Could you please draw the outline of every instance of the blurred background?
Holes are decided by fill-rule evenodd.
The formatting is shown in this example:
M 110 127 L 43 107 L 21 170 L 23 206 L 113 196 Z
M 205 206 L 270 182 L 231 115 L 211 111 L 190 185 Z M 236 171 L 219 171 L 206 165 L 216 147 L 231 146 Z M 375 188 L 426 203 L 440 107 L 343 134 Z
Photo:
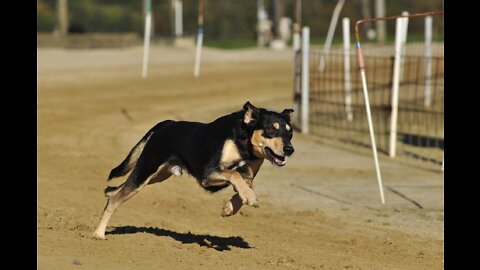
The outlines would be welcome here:
M 146 0 L 131 1 L 127 0 L 91 0 L 71 1 L 65 0 L 65 5 L 59 5 L 63 1 L 55 0 L 37 0 L 37 31 L 42 37 L 47 38 L 42 34 L 58 34 L 63 31 L 69 34 L 76 34 L 108 33 L 125 34 L 130 33 L 134 35 L 129 44 L 140 43 L 144 29 L 144 19 Z M 204 17 L 205 45 L 220 48 L 240 48 L 257 46 L 257 25 L 259 21 L 259 7 L 263 5 L 265 20 L 270 20 L 273 38 L 280 38 L 280 22 L 294 23 L 295 0 L 256 0 L 246 1 L 224 0 L 204 0 Z M 176 37 L 192 38 L 196 35 L 197 23 L 198 1 L 194 0 L 177 1 L 173 0 L 152 0 L 152 41 L 160 43 L 172 43 Z M 301 23 L 310 27 L 312 44 L 322 44 L 326 37 L 333 10 L 338 1 L 324 0 L 302 0 L 301 5 Z M 382 0 L 384 7 L 384 14 L 399 14 L 403 11 L 414 11 L 443 10 L 443 0 L 427 0 L 423 1 L 407 0 L 398 1 L 392 0 Z M 346 1 L 341 12 L 342 17 L 349 17 L 352 22 L 365 18 L 377 17 L 375 7 L 379 1 L 371 0 Z M 364 25 L 362 33 L 368 41 L 394 41 L 394 24 L 387 24 L 385 38 L 374 34 L 367 35 L 369 29 L 376 31 L 374 23 Z M 409 25 L 409 39 L 421 40 L 424 30 L 423 21 L 414 19 Z M 175 2 L 181 2 L 182 8 L 182 29 L 179 33 L 175 31 Z M 436 23 L 434 29 L 434 39 L 439 40 L 443 39 L 443 20 Z M 61 28 L 60 6 L 65 8 L 66 17 Z M 53 45 L 54 40 L 47 41 L 39 40 L 41 45 Z M 341 36 L 337 35 L 334 39 L 334 43 L 341 41 Z M 114 41 L 108 46 L 116 46 Z M 266 41 L 264 46 L 269 46 Z

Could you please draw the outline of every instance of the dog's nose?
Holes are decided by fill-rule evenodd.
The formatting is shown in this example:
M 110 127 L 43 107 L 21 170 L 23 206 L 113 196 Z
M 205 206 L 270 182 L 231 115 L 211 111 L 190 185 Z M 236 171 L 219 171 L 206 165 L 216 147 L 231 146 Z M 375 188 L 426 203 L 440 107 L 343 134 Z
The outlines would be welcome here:
M 283 149 L 285 155 L 289 156 L 293 154 L 294 150 L 294 148 L 290 145 L 285 145 Z

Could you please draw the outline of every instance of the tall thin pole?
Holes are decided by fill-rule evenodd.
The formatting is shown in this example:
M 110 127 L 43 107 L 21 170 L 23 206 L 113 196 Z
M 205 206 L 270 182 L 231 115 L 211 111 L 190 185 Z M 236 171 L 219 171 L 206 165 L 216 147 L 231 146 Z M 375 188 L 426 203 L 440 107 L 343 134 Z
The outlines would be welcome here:
M 303 27 L 302 30 L 302 78 L 301 85 L 302 83 L 301 102 L 302 128 L 302 133 L 306 134 L 309 133 L 309 73 L 309 54 L 310 32 L 309 27 Z
M 432 16 L 429 16 L 425 17 L 425 90 L 424 105 L 428 108 L 431 104 L 431 86 L 432 64 L 432 58 L 431 60 L 432 54 Z
M 146 14 L 145 23 L 144 44 L 143 64 L 142 73 L 142 77 L 145 78 L 147 77 L 148 65 L 149 47 L 150 43 L 151 27 L 151 19 L 152 15 L 151 8 L 151 0 L 146 0 Z
M 293 80 L 293 87 L 294 93 L 293 97 L 294 103 L 294 111 L 300 112 L 300 92 L 301 84 L 300 86 L 301 81 L 299 76 L 300 72 L 300 49 L 301 39 L 300 41 L 301 35 L 301 0 L 295 0 L 295 21 L 293 25 L 293 49 L 294 57 Z M 300 123 L 300 113 L 297 112 L 295 120 L 296 123 Z
M 197 37 L 196 52 L 194 70 L 194 77 L 197 78 L 199 77 L 200 70 L 201 52 L 203 40 L 203 2 L 202 0 L 198 0 L 198 24 Z
M 389 156 L 393 159 L 396 155 L 397 128 L 398 110 L 398 103 L 399 89 L 401 70 L 401 62 L 403 51 L 402 47 L 404 46 L 402 41 L 403 29 L 405 27 L 405 23 L 406 18 L 396 18 L 396 27 L 395 50 L 395 56 L 393 72 L 392 87 L 392 96 L 391 105 L 392 105 L 391 112 L 390 131 L 389 152 Z
M 65 36 L 68 34 L 69 23 L 68 20 L 68 7 L 67 0 L 58 0 L 57 4 L 58 12 L 58 17 L 59 29 L 60 35 Z
M 370 133 L 370 137 L 372 146 L 372 149 L 377 177 L 381 200 L 382 204 L 385 204 L 385 200 L 384 196 L 383 187 L 380 169 L 377 153 L 376 143 L 375 139 L 371 113 L 370 108 L 368 92 L 366 80 L 365 67 L 363 63 L 363 54 L 361 48 L 360 42 L 357 42 L 357 48 L 359 68 L 361 72 L 362 86 L 365 100 L 365 104 L 367 115 L 368 124 Z
M 257 0 L 257 46 L 259 47 L 263 47 L 265 44 L 264 36 L 262 32 L 262 25 L 266 18 L 265 19 L 266 14 L 264 4 L 264 0 Z
M 175 36 L 178 37 L 184 36 L 183 35 L 183 7 L 182 0 L 175 0 Z
M 351 103 L 352 103 L 351 86 L 350 58 L 350 22 L 349 18 L 345 17 L 342 21 L 343 37 L 344 61 L 344 73 L 345 95 L 345 108 L 348 121 L 352 121 L 353 117 Z

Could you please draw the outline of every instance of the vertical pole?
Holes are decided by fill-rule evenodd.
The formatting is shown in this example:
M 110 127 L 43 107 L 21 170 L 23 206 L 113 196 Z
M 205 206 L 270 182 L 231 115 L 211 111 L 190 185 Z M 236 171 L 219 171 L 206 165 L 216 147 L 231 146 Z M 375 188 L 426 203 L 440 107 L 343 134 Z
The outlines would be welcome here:
M 394 158 L 396 154 L 397 128 L 398 104 L 399 87 L 401 69 L 402 47 L 402 39 L 404 23 L 405 18 L 397 18 L 396 21 L 395 56 L 393 72 L 392 87 L 392 93 L 391 104 L 392 109 L 391 113 L 389 151 L 389 157 Z
M 357 43 L 356 43 L 358 62 L 359 69 L 361 74 L 362 86 L 364 94 L 367 117 L 369 128 L 371 143 L 377 177 L 377 180 L 379 188 L 381 200 L 382 204 L 385 204 L 385 200 L 383 191 L 383 187 L 379 163 L 377 153 L 376 143 L 375 139 L 370 108 L 368 93 L 366 78 L 365 72 L 365 68 L 362 49 L 360 43 L 359 33 L 358 28 L 359 23 L 357 22 L 355 29 L 355 34 Z
M 385 43 L 386 39 L 386 23 L 384 20 L 380 20 L 376 22 L 377 42 L 381 43 Z M 375 16 L 376 18 L 380 18 L 385 17 L 386 12 L 385 9 L 385 0 L 375 0 Z
M 385 204 L 385 200 L 384 195 L 380 169 L 377 153 L 376 143 L 374 135 L 374 131 L 373 127 L 371 114 L 369 100 L 367 85 L 365 72 L 365 68 L 363 60 L 363 55 L 360 43 L 358 41 L 359 40 L 358 35 L 358 31 L 357 33 L 357 52 L 359 68 L 361 73 L 362 86 L 364 95 L 368 123 L 373 154 L 377 177 L 377 181 L 379 186 L 380 195 L 382 204 Z
M 264 36 L 262 32 L 262 26 L 265 19 L 264 16 L 265 16 L 264 5 L 264 0 L 257 0 L 257 46 L 259 47 L 263 47 L 265 43 L 264 38 Z
M 404 17 L 406 18 L 402 18 L 401 29 L 401 57 L 402 55 L 400 62 L 400 80 L 401 82 L 404 76 L 404 63 L 405 61 L 404 56 L 406 55 L 405 51 L 407 38 L 408 29 L 408 25 L 409 17 Z M 404 11 L 403 10 L 402 15 L 403 16 L 408 16 L 410 12 Z
M 142 73 L 142 78 L 146 78 L 147 75 L 148 63 L 149 50 L 151 29 L 151 0 L 147 0 L 146 3 L 146 16 L 145 23 L 144 44 L 143 64 Z
M 380 166 L 378 162 L 377 149 L 377 145 L 375 141 L 375 134 L 373 130 L 372 118 L 372 114 L 370 111 L 370 104 L 368 96 L 367 82 L 367 78 L 365 74 L 365 66 L 363 62 L 363 56 L 362 49 L 359 42 L 357 42 L 357 46 L 358 64 L 360 70 L 360 74 L 362 78 L 362 82 L 363 94 L 365 98 L 365 108 L 367 111 L 368 129 L 370 132 L 370 140 L 372 144 L 373 159 L 375 163 L 375 169 L 377 173 L 377 177 L 378 187 L 380 191 L 380 198 L 383 204 L 385 204 L 385 197 L 383 193 L 382 177 L 380 173 Z
M 172 36 L 175 41 L 176 35 L 176 0 L 170 0 L 170 10 L 171 8 L 170 15 L 171 33 Z
M 339 0 L 336 5 L 334 9 L 329 28 L 321 57 L 320 60 L 319 69 L 322 73 L 326 65 L 325 64 L 326 60 L 325 60 L 329 52 L 333 38 L 333 37 L 338 19 L 340 13 L 345 2 L 345 0 Z
M 343 38 L 344 60 L 344 72 L 345 94 L 345 108 L 348 121 L 352 121 L 353 117 L 351 105 L 352 100 L 351 91 L 351 84 L 350 61 L 350 22 L 349 18 L 343 18 L 342 22 L 343 30 Z
M 301 107 L 300 105 L 301 101 L 300 96 L 301 98 L 301 79 L 299 76 L 301 73 L 300 67 L 301 59 L 300 60 L 301 52 L 300 48 L 301 44 L 301 0 L 295 0 L 295 21 L 293 25 L 293 49 L 294 57 L 293 80 L 294 96 L 293 94 L 294 103 L 293 107 L 296 112 L 301 112 Z M 296 124 L 301 123 L 301 113 L 296 113 L 295 116 L 295 120 Z
M 372 144 L 372 152 L 373 152 L 376 171 L 378 184 L 379 186 L 381 200 L 382 204 L 385 204 L 385 201 L 381 176 L 379 164 L 375 139 L 370 108 L 369 101 L 368 92 L 366 83 L 366 79 L 365 70 L 361 71 L 362 84 L 364 92 L 366 108 L 367 112 L 367 116 L 370 133 L 370 136 Z
M 57 4 L 58 6 L 58 15 L 59 31 L 61 36 L 66 36 L 68 33 L 69 24 L 68 21 L 68 9 L 67 0 L 58 0 Z
M 194 73 L 194 77 L 197 78 L 199 77 L 200 68 L 201 52 L 203 41 L 203 5 L 202 0 L 198 0 L 198 27 L 197 36 L 196 53 L 195 60 Z
M 182 0 L 175 0 L 174 4 L 175 6 L 175 35 L 176 37 L 180 37 L 183 36 L 183 7 Z
M 431 104 L 431 81 L 432 65 L 431 60 L 432 52 L 431 47 L 432 49 L 432 16 L 428 16 L 426 17 L 425 18 L 425 88 L 424 105 L 428 108 Z
M 302 80 L 301 99 L 302 131 L 303 134 L 309 133 L 309 50 L 310 34 L 309 27 L 303 27 L 302 30 Z

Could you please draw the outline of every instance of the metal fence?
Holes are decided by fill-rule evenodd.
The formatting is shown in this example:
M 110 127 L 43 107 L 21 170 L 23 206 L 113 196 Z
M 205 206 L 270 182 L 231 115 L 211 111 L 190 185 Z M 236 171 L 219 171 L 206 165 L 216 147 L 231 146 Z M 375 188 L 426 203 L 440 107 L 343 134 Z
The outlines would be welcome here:
M 443 44 L 436 44 L 434 56 L 427 58 L 422 53 L 423 44 L 411 44 L 407 45 L 402 61 L 402 68 L 399 92 L 397 139 L 397 156 L 411 157 L 437 164 L 442 164 L 444 143 L 444 73 Z M 344 60 L 345 54 L 339 50 L 334 50 L 326 56 L 326 66 L 322 72 L 319 67 L 322 51 L 313 49 L 310 53 L 310 97 L 309 114 L 310 132 L 333 140 L 356 145 L 370 147 L 370 141 L 360 75 L 356 61 L 356 54 L 350 52 L 350 74 L 345 73 Z M 390 128 L 393 68 L 394 60 L 392 46 L 364 48 L 364 55 L 370 102 L 377 146 L 379 153 L 388 154 Z

